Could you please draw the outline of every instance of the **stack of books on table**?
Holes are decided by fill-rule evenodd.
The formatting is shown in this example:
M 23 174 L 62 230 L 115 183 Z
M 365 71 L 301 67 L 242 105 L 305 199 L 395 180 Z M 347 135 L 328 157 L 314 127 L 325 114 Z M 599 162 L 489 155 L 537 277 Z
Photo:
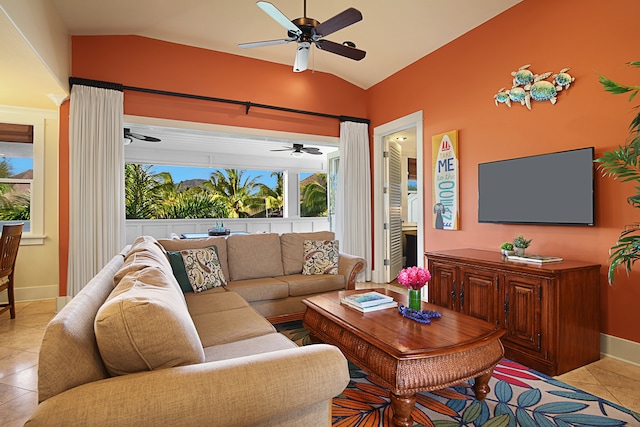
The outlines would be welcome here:
M 369 292 L 345 296 L 341 298 L 341 303 L 358 310 L 362 312 L 367 312 L 390 308 L 397 307 L 398 303 L 391 297 L 374 291 Z

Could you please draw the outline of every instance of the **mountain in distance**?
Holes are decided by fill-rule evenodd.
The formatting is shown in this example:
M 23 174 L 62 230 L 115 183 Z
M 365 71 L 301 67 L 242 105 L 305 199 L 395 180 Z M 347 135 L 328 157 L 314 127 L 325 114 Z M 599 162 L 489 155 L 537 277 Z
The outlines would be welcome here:
M 184 190 L 190 189 L 196 187 L 202 187 L 202 184 L 208 180 L 204 179 L 200 179 L 194 178 L 196 179 L 190 179 L 182 181 L 179 183 Z

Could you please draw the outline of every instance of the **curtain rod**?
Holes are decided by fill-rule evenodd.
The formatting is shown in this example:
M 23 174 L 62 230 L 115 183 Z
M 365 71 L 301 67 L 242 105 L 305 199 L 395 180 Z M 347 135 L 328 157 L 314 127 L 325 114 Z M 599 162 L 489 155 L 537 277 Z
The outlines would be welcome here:
M 75 84 L 107 89 L 122 91 L 126 90 L 131 91 L 161 95 L 223 103 L 238 105 L 243 105 L 245 108 L 245 114 L 249 113 L 250 108 L 261 108 L 293 113 L 336 119 L 342 122 L 347 121 L 370 124 L 370 120 L 365 118 L 329 114 L 323 113 L 289 108 L 251 102 L 211 97 L 207 96 L 168 91 L 123 85 L 116 83 L 81 78 L 69 77 L 70 89 Z

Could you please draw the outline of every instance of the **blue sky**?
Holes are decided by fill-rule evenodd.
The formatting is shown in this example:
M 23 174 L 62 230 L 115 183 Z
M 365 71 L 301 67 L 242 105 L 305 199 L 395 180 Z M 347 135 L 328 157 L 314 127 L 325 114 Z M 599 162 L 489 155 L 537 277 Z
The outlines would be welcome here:
M 7 158 L 8 163 L 11 165 L 13 174 L 15 175 L 28 170 L 33 169 L 33 158 L 20 158 L 14 157 L 12 158 Z
M 203 179 L 208 180 L 212 172 L 216 170 L 216 168 L 209 168 L 189 167 L 175 166 L 153 165 L 153 173 L 169 172 L 175 184 L 185 180 L 194 179 Z M 245 176 L 251 177 L 262 176 L 258 181 L 267 185 L 272 188 L 275 188 L 276 184 L 276 178 L 270 176 L 271 171 L 253 170 L 248 170 L 246 168 Z

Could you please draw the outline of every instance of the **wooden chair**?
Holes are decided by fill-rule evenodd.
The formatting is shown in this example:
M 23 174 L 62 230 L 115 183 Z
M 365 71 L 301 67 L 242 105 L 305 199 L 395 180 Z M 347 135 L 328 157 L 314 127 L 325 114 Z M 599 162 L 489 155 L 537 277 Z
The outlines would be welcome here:
M 14 281 L 14 271 L 15 263 L 20 243 L 24 223 L 18 223 L 20 224 L 4 225 L 2 229 L 2 233 L 0 237 L 0 292 L 7 290 L 8 296 L 8 303 L 0 304 L 0 315 L 9 309 L 11 319 L 15 318 Z

